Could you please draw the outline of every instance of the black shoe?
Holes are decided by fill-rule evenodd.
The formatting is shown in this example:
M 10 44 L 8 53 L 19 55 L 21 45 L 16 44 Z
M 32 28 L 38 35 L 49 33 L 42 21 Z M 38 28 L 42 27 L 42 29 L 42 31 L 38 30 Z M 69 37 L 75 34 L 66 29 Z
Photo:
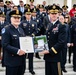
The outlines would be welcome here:
M 41 59 L 40 57 L 36 57 L 36 58 Z
M 36 58 L 41 59 L 39 56 L 35 56 Z
M 35 75 L 35 72 L 33 71 L 28 71 L 33 75 Z
M 66 69 L 62 69 L 62 71 L 66 73 L 68 71 Z

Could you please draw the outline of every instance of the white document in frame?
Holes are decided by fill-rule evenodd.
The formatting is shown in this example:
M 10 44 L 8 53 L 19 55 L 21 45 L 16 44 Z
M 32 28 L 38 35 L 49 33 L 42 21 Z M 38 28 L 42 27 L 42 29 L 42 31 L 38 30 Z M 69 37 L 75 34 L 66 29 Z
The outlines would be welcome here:
M 38 47 L 40 47 L 44 48 L 44 41 L 45 40 L 41 39 L 39 40 L 38 41 Z
M 27 53 L 34 53 L 34 50 L 33 39 L 32 37 L 19 37 L 20 43 L 20 49 L 26 52 Z

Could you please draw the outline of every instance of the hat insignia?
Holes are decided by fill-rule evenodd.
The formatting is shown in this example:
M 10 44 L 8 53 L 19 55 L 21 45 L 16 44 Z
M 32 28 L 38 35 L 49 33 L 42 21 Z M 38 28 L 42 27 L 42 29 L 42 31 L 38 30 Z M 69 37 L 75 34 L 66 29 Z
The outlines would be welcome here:
M 57 8 L 55 7 L 57 6 L 53 6 L 53 9 Z
M 42 7 L 42 5 L 39 6 Z
M 30 9 L 28 9 L 28 12 L 30 12 Z
M 34 7 L 34 11 L 37 11 L 35 9 Z
M 19 14 L 19 10 L 16 10 L 16 14 Z

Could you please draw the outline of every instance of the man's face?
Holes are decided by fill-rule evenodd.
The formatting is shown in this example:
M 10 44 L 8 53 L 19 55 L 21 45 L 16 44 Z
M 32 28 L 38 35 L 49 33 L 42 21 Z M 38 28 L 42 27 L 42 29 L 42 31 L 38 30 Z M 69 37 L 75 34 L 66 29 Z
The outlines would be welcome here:
M 2 17 L 2 21 L 5 21 L 5 17 Z
M 18 26 L 20 23 L 20 17 L 11 17 L 11 22 L 14 26 Z
M 18 10 L 18 8 L 16 7 L 14 7 L 13 10 Z
M 26 19 L 30 20 L 31 18 L 31 14 L 25 14 Z
M 47 2 L 43 1 L 43 5 L 46 5 L 46 3 Z
M 63 9 L 63 12 L 67 12 L 67 9 Z
M 33 5 L 33 2 L 30 2 L 30 5 Z
M 36 12 L 34 12 L 30 14 L 33 16 L 36 16 Z
M 24 7 L 24 3 L 22 2 L 21 1 L 20 6 Z
M 9 4 L 5 5 L 9 8 L 11 8 L 11 4 Z
M 58 13 L 50 13 L 50 17 L 52 21 L 56 21 L 58 17 Z
M 39 8 L 40 12 L 43 12 L 43 8 Z
M 4 7 L 4 3 L 2 2 L 1 1 L 1 6 Z

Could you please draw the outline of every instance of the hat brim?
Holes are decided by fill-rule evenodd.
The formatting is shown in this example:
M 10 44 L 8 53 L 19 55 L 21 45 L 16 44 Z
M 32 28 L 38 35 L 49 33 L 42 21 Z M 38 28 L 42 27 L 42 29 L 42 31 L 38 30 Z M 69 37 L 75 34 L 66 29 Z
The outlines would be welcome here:
M 27 12 L 24 14 L 30 15 L 31 13 L 32 12 Z
M 50 10 L 49 13 L 58 13 L 60 11 L 58 10 Z
M 11 17 L 21 17 L 21 15 L 11 15 Z

